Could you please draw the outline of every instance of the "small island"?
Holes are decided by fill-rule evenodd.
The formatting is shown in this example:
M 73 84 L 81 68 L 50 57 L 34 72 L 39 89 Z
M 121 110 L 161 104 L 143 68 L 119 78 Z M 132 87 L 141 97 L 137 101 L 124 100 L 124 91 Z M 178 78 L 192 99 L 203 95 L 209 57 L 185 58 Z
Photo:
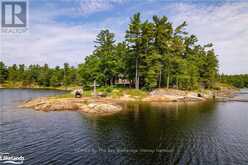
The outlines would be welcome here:
M 248 165 L 248 0 L 107 0 L 1 0 L 0 48 L 0 164 L 47 165 L 164 165 L 212 165 Z
M 96 115 L 106 115 L 113 114 L 122 110 L 122 106 L 121 106 L 123 102 L 157 102 L 180 103 L 195 103 L 205 101 L 213 100 L 213 99 L 217 101 L 221 100 L 226 99 L 233 96 L 237 91 L 236 89 L 226 88 L 218 91 L 206 90 L 200 92 L 192 91 L 185 91 L 173 89 L 164 89 L 160 88 L 149 92 L 138 90 L 114 89 L 110 92 L 104 94 L 99 92 L 96 96 L 92 91 L 92 96 L 87 96 L 88 94 L 83 95 L 78 98 L 76 94 L 77 90 L 67 94 L 47 97 L 43 97 L 30 100 L 26 101 L 20 107 L 31 108 L 41 111 L 77 111 L 83 113 L 91 114 Z
M 95 50 L 83 60 L 85 61 L 76 67 L 65 63 L 63 67 L 59 66 L 52 68 L 45 64 L 44 66 L 36 65 L 15 65 L 7 67 L 2 61 L 0 64 L 0 87 L 7 88 L 38 88 L 61 89 L 72 91 L 76 89 L 85 91 L 80 94 L 81 98 L 75 98 L 72 93 L 59 96 L 47 97 L 26 101 L 22 106 L 38 110 L 49 111 L 55 111 L 68 110 L 79 111 L 94 114 L 110 114 L 121 111 L 122 107 L 118 103 L 125 101 L 159 102 L 192 102 L 205 101 L 214 99 L 218 101 L 225 101 L 227 97 L 231 97 L 237 90 L 234 86 L 239 88 L 248 87 L 248 75 L 224 75 L 218 73 L 218 60 L 212 44 L 199 45 L 197 36 L 190 34 L 185 30 L 187 23 L 183 22 L 177 26 L 173 26 L 166 16 L 153 16 L 151 20 L 142 20 L 140 13 L 136 13 L 131 18 L 125 34 L 125 40 L 117 42 L 114 33 L 107 29 L 103 29 L 96 37 L 95 44 Z
M 66 98 L 46 97 L 42 97 L 40 98 L 39 98 L 27 101 L 22 105 L 20 106 L 23 107 L 28 108 L 32 108 L 36 110 L 45 111 L 73 111 L 79 111 L 79 112 L 91 114 L 96 115 L 105 115 L 112 114 L 118 112 L 122 110 L 121 106 L 112 102 L 106 101 L 108 100 L 94 100 L 90 98 L 75 99 L 73 98 Z

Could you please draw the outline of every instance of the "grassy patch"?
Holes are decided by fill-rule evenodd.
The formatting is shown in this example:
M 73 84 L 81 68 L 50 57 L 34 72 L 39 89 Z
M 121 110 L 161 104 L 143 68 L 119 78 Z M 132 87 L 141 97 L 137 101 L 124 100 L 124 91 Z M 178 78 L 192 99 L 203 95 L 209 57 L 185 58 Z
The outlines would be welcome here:
M 148 93 L 142 90 L 134 89 L 128 89 L 123 92 L 126 92 L 124 93 L 133 97 L 143 97 L 147 96 Z
M 75 96 L 71 93 L 66 93 L 64 94 L 52 96 L 49 96 L 49 98 L 53 98 L 57 99 L 62 98 L 71 98 Z
M 115 88 L 113 87 L 99 87 L 101 88 L 97 88 L 97 93 L 102 93 L 108 95 L 106 96 L 110 96 L 114 98 L 118 98 L 125 95 L 129 95 L 129 96 L 138 98 L 142 98 L 148 95 L 148 93 L 146 91 L 134 89 Z M 88 91 L 84 91 L 83 95 L 86 96 L 92 96 L 92 92 L 94 91 L 91 90 L 86 90 Z
M 229 84 L 223 83 L 216 83 L 216 88 L 221 89 L 239 89 Z
M 88 96 L 92 96 L 92 91 L 90 90 L 86 90 L 88 91 L 83 91 L 83 96 L 90 97 Z
M 124 94 L 122 89 L 115 89 L 111 92 L 111 96 L 114 98 L 117 98 L 123 96 Z

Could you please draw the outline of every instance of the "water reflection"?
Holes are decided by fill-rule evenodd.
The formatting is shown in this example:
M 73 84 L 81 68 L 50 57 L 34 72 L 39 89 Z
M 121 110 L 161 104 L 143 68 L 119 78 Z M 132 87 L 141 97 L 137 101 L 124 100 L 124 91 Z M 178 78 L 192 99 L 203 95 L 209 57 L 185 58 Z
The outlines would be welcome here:
M 58 91 L 28 90 L 0 90 L 1 102 L 1 131 L 0 152 L 7 152 L 24 155 L 26 164 L 248 164 L 248 145 L 247 141 L 248 133 L 248 112 L 246 103 L 232 102 L 221 103 L 205 102 L 194 104 L 141 103 L 127 103 L 123 105 L 125 110 L 111 116 L 88 116 L 75 112 L 40 112 L 27 109 L 21 109 L 16 107 L 20 101 L 29 98 L 54 94 Z

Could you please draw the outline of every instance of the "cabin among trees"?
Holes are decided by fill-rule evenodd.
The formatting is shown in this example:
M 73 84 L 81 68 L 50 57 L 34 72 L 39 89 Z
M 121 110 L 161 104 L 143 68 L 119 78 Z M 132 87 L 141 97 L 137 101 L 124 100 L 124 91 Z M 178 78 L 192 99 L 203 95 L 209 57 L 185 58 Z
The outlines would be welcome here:
M 129 87 L 131 84 L 129 80 L 128 79 L 124 79 L 118 78 L 120 79 L 115 80 L 114 84 L 120 86 Z

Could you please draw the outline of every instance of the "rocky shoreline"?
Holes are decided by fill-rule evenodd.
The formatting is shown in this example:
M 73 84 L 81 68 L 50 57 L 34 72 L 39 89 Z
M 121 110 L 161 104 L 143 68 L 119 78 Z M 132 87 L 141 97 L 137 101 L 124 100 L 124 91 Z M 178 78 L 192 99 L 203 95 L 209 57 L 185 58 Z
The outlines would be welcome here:
M 212 91 L 197 92 L 176 90 L 177 89 L 156 89 L 148 94 L 147 96 L 143 97 L 132 96 L 125 94 L 117 98 L 109 96 L 107 97 L 92 97 L 94 96 L 88 97 L 84 96 L 81 98 L 75 98 L 71 97 L 67 98 L 53 97 L 43 97 L 30 100 L 24 102 L 20 107 L 31 108 L 41 111 L 77 111 L 90 114 L 101 115 L 111 114 L 122 111 L 121 103 L 124 102 L 136 101 L 143 102 L 162 102 L 167 103 L 178 102 L 182 103 L 187 102 L 195 102 L 206 101 L 211 99 L 215 99 L 217 101 L 222 101 L 223 99 L 227 100 L 227 99 L 232 97 L 237 90 L 223 90 L 218 92 Z
M 54 111 L 77 111 L 79 112 L 92 114 L 99 115 L 103 115 L 112 114 L 118 112 L 122 110 L 121 106 L 115 103 L 111 103 L 107 101 L 101 100 L 96 100 L 89 98 L 56 98 L 42 97 L 35 99 L 26 101 L 19 107 L 26 108 L 31 108 L 40 111 L 47 111 L 45 112 Z

